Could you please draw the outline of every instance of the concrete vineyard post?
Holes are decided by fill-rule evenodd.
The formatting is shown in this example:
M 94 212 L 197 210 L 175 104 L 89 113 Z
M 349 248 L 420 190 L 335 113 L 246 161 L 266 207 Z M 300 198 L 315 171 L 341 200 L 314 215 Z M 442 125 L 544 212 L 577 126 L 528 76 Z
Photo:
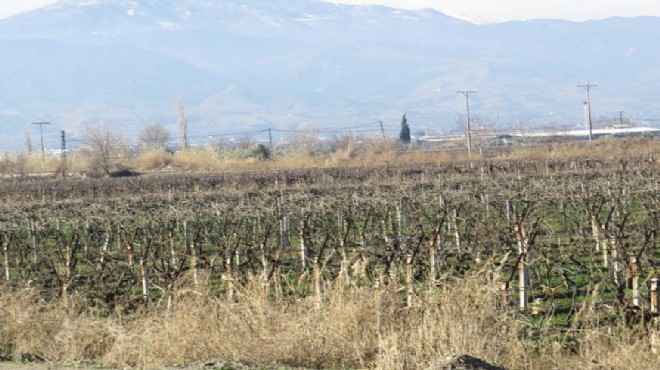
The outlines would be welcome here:
M 182 224 L 183 230 L 183 243 L 184 251 L 186 247 L 187 249 L 188 244 L 187 237 L 187 222 L 185 219 Z
M 650 311 L 653 316 L 656 316 L 651 319 L 651 350 L 654 354 L 658 354 L 658 338 L 659 334 L 658 331 L 659 319 L 658 314 L 660 314 L 660 310 L 659 306 L 660 300 L 660 296 L 659 283 L 660 279 L 656 278 L 651 279 L 649 296 L 650 302 Z
M 100 264 L 103 265 L 105 260 L 105 257 L 109 247 L 110 241 L 110 235 L 111 231 L 112 230 L 108 229 L 106 231 L 105 238 L 101 251 Z
M 89 258 L 89 223 L 85 221 L 85 224 L 83 228 L 82 227 L 82 232 L 84 236 L 83 239 L 83 246 L 84 254 L 85 258 Z M 59 223 L 59 220 L 57 220 L 57 224 L 56 227 L 58 231 L 60 227 Z
M 33 222 L 29 221 L 28 230 L 29 235 L 32 242 L 33 248 L 33 260 L 35 264 L 38 263 L 39 247 L 37 241 L 36 231 L 37 232 L 36 222 Z
M 457 249 L 458 256 L 460 257 L 461 255 L 461 242 L 459 230 L 458 217 L 458 213 L 457 209 L 453 209 L 453 215 L 452 213 L 455 244 Z
M 307 249 L 305 241 L 305 222 L 303 219 L 300 223 L 300 255 L 301 271 L 304 271 L 306 268 L 306 258 L 307 258 L 306 254 L 306 249 Z
M 168 233 L 168 241 L 170 253 L 170 262 L 173 268 L 177 265 L 177 260 L 174 243 L 174 236 L 172 231 L 170 230 Z
M 527 251 L 524 230 L 520 225 L 515 225 L 514 229 L 518 245 L 518 249 L 520 255 L 518 263 L 519 279 L 519 308 L 523 311 L 527 311 L 528 307 L 528 286 L 529 278 L 528 276 L 529 272 L 527 262 Z
M 166 308 L 167 316 L 169 317 L 171 314 L 173 306 L 172 283 L 171 285 L 170 283 L 167 288 L 167 301 Z
M 144 264 L 145 264 L 144 259 L 140 257 L 139 262 L 139 271 L 142 288 L 142 296 L 145 306 L 147 306 L 149 302 L 148 287 L 148 282 Z
M 611 251 L 612 269 L 614 280 L 617 285 L 619 284 L 619 273 L 621 269 L 618 255 L 618 251 L 616 241 L 614 237 L 610 238 Z
M 390 243 L 390 239 L 388 235 L 387 229 L 387 225 L 386 220 L 384 220 L 384 219 L 380 221 L 381 225 L 381 235 L 385 243 L 388 244 Z
M 414 296 L 414 291 L 413 268 L 413 255 L 409 253 L 406 257 L 406 293 L 407 291 L 406 299 L 406 304 L 408 308 L 412 307 L 413 300 Z
M 234 292 L 234 287 L 233 280 L 234 280 L 232 268 L 232 264 L 231 257 L 226 258 L 225 267 L 226 270 L 225 275 L 226 273 L 225 278 L 227 282 L 227 288 L 226 293 L 227 297 L 227 301 L 232 302 L 233 302 L 235 297 Z
M 268 259 L 266 253 L 266 247 L 264 243 L 260 243 L 261 258 L 262 270 L 261 278 L 264 289 L 267 290 L 268 288 L 268 267 L 269 269 Z
M 235 269 L 237 274 L 239 273 L 239 270 L 241 262 L 241 253 L 239 243 L 241 242 L 237 233 L 233 233 L 233 241 L 235 249 L 234 264 Z
M 636 256 L 630 256 L 631 273 L 632 297 L 632 302 L 633 306 L 638 307 L 640 306 L 639 277 L 639 268 Z
M 320 267 L 319 258 L 320 257 L 316 256 L 313 261 L 313 267 L 312 265 L 313 273 L 314 294 L 315 300 L 315 307 L 319 310 L 321 307 L 321 301 L 322 297 L 321 295 L 322 291 L 321 284 L 321 272 Z
M 340 238 L 339 244 L 340 242 L 339 251 L 341 258 L 340 273 L 339 271 L 340 277 L 340 286 L 344 287 L 350 285 L 349 266 L 349 262 L 346 245 L 344 240 Z
M 518 263 L 519 277 L 519 308 L 523 311 L 527 311 L 528 307 L 528 302 L 527 279 L 527 273 L 528 271 L 523 260 L 522 257 Z
M 281 216 L 279 228 L 279 233 L 280 245 L 281 249 L 285 249 L 289 246 L 287 244 L 286 229 L 286 223 L 287 221 L 286 216 Z
M 489 196 L 487 193 L 485 196 L 485 204 L 486 208 L 485 213 L 485 219 L 488 219 L 490 214 L 490 205 Z
M 118 251 L 122 249 L 121 230 L 121 225 L 119 224 L 117 225 L 116 242 L 116 250 L 118 250 Z
M 436 249 L 437 249 L 435 240 L 431 240 L 429 243 L 428 254 L 429 252 L 429 286 L 432 290 L 435 286 L 435 282 L 437 274 L 436 269 L 437 264 L 436 261 Z
M 4 237 L 3 248 L 4 272 L 4 275 L 5 281 L 9 282 L 10 280 L 10 275 L 9 254 L 9 242 L 7 237 L 6 236 Z
M 65 306 L 68 306 L 68 293 L 69 287 L 73 279 L 74 272 L 73 269 L 74 264 L 72 263 L 73 255 L 73 251 L 70 243 L 66 243 L 65 254 L 65 277 L 64 282 L 62 286 L 62 298 Z
M 129 268 L 133 273 L 134 271 L 133 253 L 133 249 L 130 243 L 127 243 L 126 247 L 127 253 L 127 260 Z
M 400 239 L 402 235 L 403 222 L 403 219 L 402 208 L 400 204 L 399 203 L 396 207 L 397 217 L 397 227 L 398 225 L 397 234 Z
M 195 287 L 197 287 L 199 282 L 198 283 L 198 278 L 197 257 L 197 253 L 194 240 L 190 242 L 191 263 L 191 267 L 193 278 L 193 283 Z
M 596 243 L 596 250 L 598 253 L 601 249 L 601 239 L 599 233 L 599 228 L 598 223 L 596 219 L 596 215 L 595 214 L 591 214 L 591 219 L 592 235 Z M 606 267 L 608 262 L 604 262 Z
M 650 312 L 653 314 L 660 314 L 659 306 L 660 300 L 660 296 L 659 283 L 660 279 L 654 277 L 651 281 L 649 294 L 650 306 Z
M 606 235 L 605 225 L 602 225 L 602 229 L 601 238 L 599 244 L 602 252 L 603 258 L 603 265 L 606 269 L 610 267 L 610 260 L 607 236 Z

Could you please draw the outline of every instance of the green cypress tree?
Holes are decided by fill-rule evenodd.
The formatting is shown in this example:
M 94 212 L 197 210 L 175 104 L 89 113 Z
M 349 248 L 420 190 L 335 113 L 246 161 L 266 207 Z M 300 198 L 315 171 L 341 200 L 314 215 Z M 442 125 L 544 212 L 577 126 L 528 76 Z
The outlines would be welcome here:
M 405 144 L 409 144 L 411 140 L 410 132 L 410 128 L 407 122 L 406 114 L 404 113 L 401 124 L 401 129 L 399 137 L 401 142 Z

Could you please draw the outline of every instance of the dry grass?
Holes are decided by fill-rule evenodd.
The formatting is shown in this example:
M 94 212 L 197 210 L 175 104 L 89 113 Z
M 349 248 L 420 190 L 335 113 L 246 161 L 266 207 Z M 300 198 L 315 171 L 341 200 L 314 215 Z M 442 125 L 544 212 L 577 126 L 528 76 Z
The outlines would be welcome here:
M 660 151 L 660 140 L 652 139 L 632 138 L 634 139 L 601 139 L 592 143 L 580 142 L 559 143 L 525 148 L 520 147 L 506 150 L 492 149 L 485 150 L 483 158 L 475 151 L 470 159 L 463 150 L 448 150 L 424 151 L 411 149 L 403 150 L 389 141 L 375 140 L 363 142 L 359 145 L 349 142 L 332 154 L 311 156 L 310 154 L 295 151 L 285 155 L 279 155 L 271 160 L 241 159 L 221 155 L 213 149 L 200 149 L 170 154 L 163 152 L 147 152 L 135 157 L 130 164 L 131 167 L 142 170 L 160 169 L 168 167 L 190 170 L 228 171 L 249 170 L 270 170 L 337 167 L 357 167 L 371 165 L 401 165 L 419 163 L 452 163 L 470 160 L 542 160 L 549 159 L 554 160 L 600 158 L 613 156 L 646 155 L 657 155 Z
M 657 155 L 660 151 L 660 140 L 651 138 L 631 138 L 629 139 L 600 139 L 591 143 L 585 142 L 571 142 L 552 144 L 543 146 L 517 149 L 505 155 L 505 159 L 554 159 L 556 160 L 593 158 L 622 157 L 633 155 Z
M 483 159 L 475 149 L 472 158 L 468 158 L 467 153 L 459 149 L 430 151 L 413 150 L 403 150 L 392 142 L 379 139 L 364 140 L 358 144 L 354 141 L 348 140 L 332 153 L 321 155 L 311 155 L 303 151 L 293 151 L 285 155 L 277 155 L 271 160 L 264 161 L 252 158 L 243 159 L 220 153 L 212 148 L 192 149 L 172 154 L 161 150 L 154 150 L 142 153 L 131 158 L 113 159 L 117 168 L 130 168 L 144 171 L 170 168 L 184 170 L 221 171 L 265 170 L 280 170 L 305 168 L 356 167 L 371 165 L 401 165 L 419 163 L 454 163 L 469 160 L 543 160 L 547 159 L 556 160 L 598 158 L 616 156 L 623 157 L 631 155 L 657 155 L 660 151 L 660 140 L 651 138 L 633 138 L 629 139 L 602 139 L 592 142 L 576 142 L 558 143 L 539 146 L 485 149 Z M 0 159 L 0 173 L 25 174 L 45 172 L 55 173 L 60 167 L 60 158 L 47 158 L 43 168 L 40 154 L 34 153 L 29 155 L 20 155 L 8 156 Z M 89 155 L 81 154 L 68 155 L 67 168 L 69 172 L 89 172 L 91 166 Z
M 443 162 L 448 163 L 467 159 L 467 156 L 459 152 L 427 152 L 415 150 L 399 151 L 387 142 L 376 145 L 368 145 L 365 150 L 358 151 L 353 147 L 348 147 L 326 155 L 311 156 L 305 153 L 293 152 L 286 155 L 279 155 L 270 160 L 246 159 L 234 158 L 222 155 L 212 149 L 194 149 L 172 154 L 161 151 L 150 151 L 137 156 L 129 163 L 130 167 L 141 170 L 157 170 L 165 168 L 174 168 L 188 170 L 224 171 L 255 170 L 279 170 L 309 168 L 347 167 L 358 167 L 372 165 L 393 165 L 426 162 Z M 476 155 L 473 159 L 480 159 Z
M 397 286 L 325 291 L 321 308 L 316 308 L 314 299 L 287 298 L 266 294 L 262 286 L 256 282 L 240 288 L 236 302 L 229 302 L 205 291 L 182 286 L 174 294 L 174 305 L 170 312 L 160 304 L 130 316 L 115 315 L 103 317 L 75 304 L 75 299 L 66 307 L 60 304 L 42 302 L 37 291 L 30 289 L 13 292 L 2 289 L 0 296 L 0 348 L 7 353 L 30 353 L 61 361 L 88 361 L 113 366 L 136 366 L 142 368 L 154 368 L 213 359 L 239 360 L 251 363 L 318 368 L 363 368 L 396 369 L 430 368 L 448 354 L 465 353 L 514 369 L 580 368 L 591 369 L 651 369 L 660 357 L 650 352 L 647 341 L 637 336 L 635 331 L 624 328 L 614 328 L 618 334 L 606 334 L 605 329 L 587 328 L 578 347 L 571 352 L 550 340 L 550 335 L 540 328 L 532 340 L 524 318 L 496 308 L 498 295 L 496 282 L 488 282 L 488 274 L 479 273 L 418 298 L 414 308 L 406 308 Z

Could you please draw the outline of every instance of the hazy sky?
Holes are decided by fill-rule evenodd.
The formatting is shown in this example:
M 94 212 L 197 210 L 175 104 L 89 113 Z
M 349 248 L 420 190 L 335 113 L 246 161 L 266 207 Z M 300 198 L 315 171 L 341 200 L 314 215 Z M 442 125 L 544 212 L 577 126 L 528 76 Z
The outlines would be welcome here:
M 660 1 L 656 0 L 332 0 L 335 2 L 353 4 L 380 4 L 395 7 L 412 9 L 421 8 L 434 8 L 450 15 L 471 18 L 487 18 L 493 20 L 530 19 L 537 18 L 550 18 L 574 20 L 598 19 L 616 16 L 636 16 L 649 15 L 660 16 Z
M 2 18 L 18 13 L 29 10 L 55 2 L 56 1 L 50 0 L 0 0 L 0 18 Z
M 477 19 L 503 20 L 541 18 L 552 18 L 576 20 L 597 19 L 614 16 L 632 16 L 651 15 L 660 16 L 660 1 L 656 0 L 331 0 L 338 3 L 357 4 L 378 4 L 408 9 L 423 8 L 433 8 L 454 16 Z M 0 0 L 0 18 L 55 2 L 54 0 Z

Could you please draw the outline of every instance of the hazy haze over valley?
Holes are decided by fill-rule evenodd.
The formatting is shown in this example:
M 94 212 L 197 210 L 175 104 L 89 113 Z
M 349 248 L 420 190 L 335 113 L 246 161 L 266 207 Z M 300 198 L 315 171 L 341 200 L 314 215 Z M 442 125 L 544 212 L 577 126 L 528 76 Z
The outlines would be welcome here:
M 61 1 L 46 7 L 0 20 L 0 105 L 0 132 L 19 148 L 24 130 L 34 121 L 53 121 L 46 140 L 56 141 L 60 127 L 75 136 L 87 122 L 105 121 L 120 128 L 127 137 L 152 121 L 174 128 L 174 96 L 181 92 L 188 113 L 191 135 L 209 135 L 275 127 L 344 127 L 381 119 L 394 128 L 405 111 L 413 130 L 453 131 L 457 114 L 463 113 L 463 102 L 455 89 L 468 87 L 480 90 L 473 102 L 475 113 L 489 123 L 509 128 L 513 122 L 528 121 L 532 124 L 554 123 L 575 126 L 581 122 L 584 92 L 574 86 L 578 81 L 598 81 L 592 95 L 594 117 L 615 117 L 621 112 L 637 121 L 660 118 L 655 96 L 660 80 L 660 56 L 655 45 L 660 34 L 660 17 L 615 18 L 584 22 L 556 20 L 518 21 L 479 25 L 454 18 L 433 10 L 403 10 L 378 6 L 351 6 L 308 0 L 139 0 Z

